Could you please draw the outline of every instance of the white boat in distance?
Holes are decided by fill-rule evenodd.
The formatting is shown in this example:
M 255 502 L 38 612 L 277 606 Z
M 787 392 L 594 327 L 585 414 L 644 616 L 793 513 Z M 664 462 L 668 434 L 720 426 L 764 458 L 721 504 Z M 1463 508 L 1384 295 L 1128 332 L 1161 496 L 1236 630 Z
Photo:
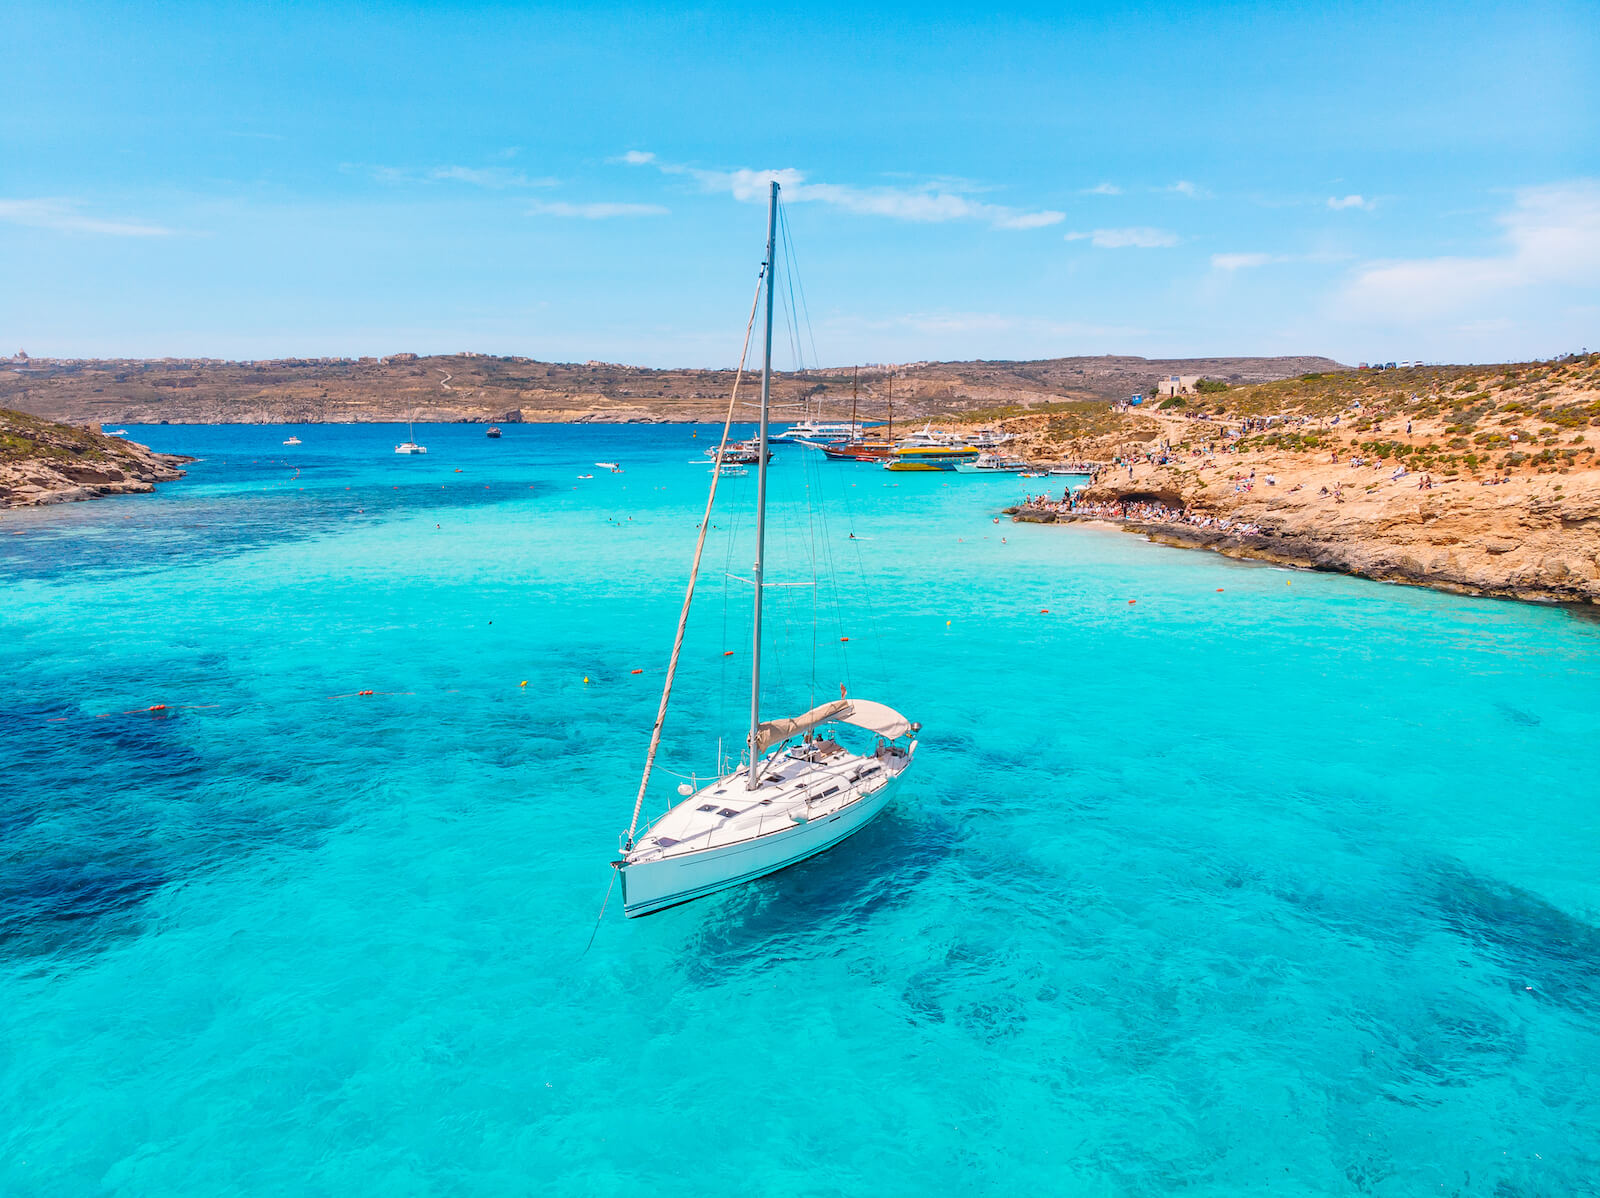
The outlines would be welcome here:
M 426 447 L 419 444 L 415 441 L 414 420 L 408 418 L 408 440 L 394 447 L 394 453 L 399 454 L 424 454 L 428 452 Z
M 292 436 L 291 437 L 283 441 L 282 444 L 287 445 L 298 445 L 302 443 L 298 437 Z
M 678 787 L 682 800 L 639 833 L 639 820 L 670 699 L 716 493 L 718 471 L 714 471 L 681 616 L 629 829 L 622 839 L 620 856 L 612 862 L 621 878 L 625 916 L 641 916 L 761 877 L 827 850 L 867 824 L 887 805 L 890 785 L 912 762 L 920 726 L 884 704 L 841 696 L 794 717 L 761 720 L 762 597 L 765 536 L 775 241 L 779 184 L 770 184 L 767 254 L 763 269 L 766 324 L 759 429 L 755 447 L 758 473 L 753 578 L 751 705 L 745 756 L 739 767 L 702 787 L 688 782 Z M 835 737 L 848 727 L 877 737 L 875 745 L 863 753 L 848 750 Z M 738 393 L 737 377 L 722 437 L 725 447 Z M 720 452 L 712 455 L 714 462 L 726 462 Z
M 956 467 L 961 472 L 1005 473 L 1021 473 L 1030 470 L 1030 464 L 1021 459 L 986 452 L 980 453 L 972 464 Z
M 833 422 L 814 420 L 806 418 L 769 437 L 770 441 L 778 443 L 788 442 L 805 443 L 813 445 L 834 444 L 861 439 L 869 425 L 857 422 Z

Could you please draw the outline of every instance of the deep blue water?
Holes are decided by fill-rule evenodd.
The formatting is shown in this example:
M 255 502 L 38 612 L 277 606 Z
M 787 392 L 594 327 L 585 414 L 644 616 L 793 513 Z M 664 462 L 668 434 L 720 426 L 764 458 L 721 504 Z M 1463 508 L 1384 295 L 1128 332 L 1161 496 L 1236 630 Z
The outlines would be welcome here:
M 626 923 L 615 895 L 587 954 L 637 780 L 708 477 L 698 458 L 710 427 L 508 426 L 497 443 L 472 426 L 419 427 L 427 458 L 395 457 L 402 427 L 133 427 L 135 439 L 204 459 L 156 494 L 3 515 L 0 545 L 0 1194 L 1360 1194 L 1560 1195 L 1600 1193 L 1600 784 L 1595 769 L 1600 623 L 1573 613 L 1231 562 L 1094 530 L 993 523 L 1027 483 L 1010 478 L 898 476 L 779 449 L 769 578 L 810 584 L 772 592 L 767 702 L 795 711 L 847 684 L 924 722 L 923 746 L 885 817 L 836 851 L 737 891 Z M 745 717 L 748 591 L 750 478 L 725 481 L 661 765 L 704 777 Z M 658 772 L 651 805 L 666 806 L 678 778 Z

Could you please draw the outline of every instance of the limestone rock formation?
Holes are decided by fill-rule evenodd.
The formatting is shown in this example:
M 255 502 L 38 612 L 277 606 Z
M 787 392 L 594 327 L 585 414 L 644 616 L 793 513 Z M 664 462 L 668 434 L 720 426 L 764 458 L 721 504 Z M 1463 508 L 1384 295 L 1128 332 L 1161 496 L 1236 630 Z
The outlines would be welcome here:
M 155 482 L 175 480 L 184 474 L 179 466 L 193 458 L 155 453 L 144 446 L 86 428 L 49 422 L 23 413 L 0 409 L 0 508 L 76 501 L 107 495 L 153 491 Z

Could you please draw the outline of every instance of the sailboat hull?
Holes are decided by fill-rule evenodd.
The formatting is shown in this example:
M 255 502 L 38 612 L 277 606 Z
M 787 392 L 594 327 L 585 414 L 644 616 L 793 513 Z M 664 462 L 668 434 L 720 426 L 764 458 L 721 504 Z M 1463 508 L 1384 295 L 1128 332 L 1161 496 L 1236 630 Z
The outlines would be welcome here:
M 635 863 L 621 867 L 625 916 L 641 916 L 736 886 L 795 864 L 835 846 L 871 822 L 887 805 L 894 779 L 835 812 L 754 839 L 674 857 Z

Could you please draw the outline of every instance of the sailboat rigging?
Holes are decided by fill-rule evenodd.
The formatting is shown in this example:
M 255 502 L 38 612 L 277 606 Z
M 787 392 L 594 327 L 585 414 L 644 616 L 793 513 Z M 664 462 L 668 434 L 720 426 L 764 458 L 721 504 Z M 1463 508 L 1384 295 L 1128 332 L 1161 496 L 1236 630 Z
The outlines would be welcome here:
M 735 769 L 703 787 L 679 786 L 682 799 L 639 834 L 639 820 L 669 705 L 720 473 L 714 473 L 632 819 L 613 864 L 622 880 L 625 916 L 644 915 L 752 880 L 825 851 L 865 826 L 887 805 L 889 785 L 911 764 L 921 727 L 885 704 L 842 696 L 795 716 L 762 720 L 762 617 L 765 559 L 769 427 L 772 373 L 772 336 L 779 183 L 770 184 L 767 252 L 745 336 L 746 354 L 757 308 L 765 292 L 765 319 L 759 431 L 756 440 L 757 470 L 750 707 L 744 759 Z M 856 754 L 838 742 L 846 726 L 878 737 L 874 750 Z M 743 368 L 742 354 L 717 455 L 726 448 Z

